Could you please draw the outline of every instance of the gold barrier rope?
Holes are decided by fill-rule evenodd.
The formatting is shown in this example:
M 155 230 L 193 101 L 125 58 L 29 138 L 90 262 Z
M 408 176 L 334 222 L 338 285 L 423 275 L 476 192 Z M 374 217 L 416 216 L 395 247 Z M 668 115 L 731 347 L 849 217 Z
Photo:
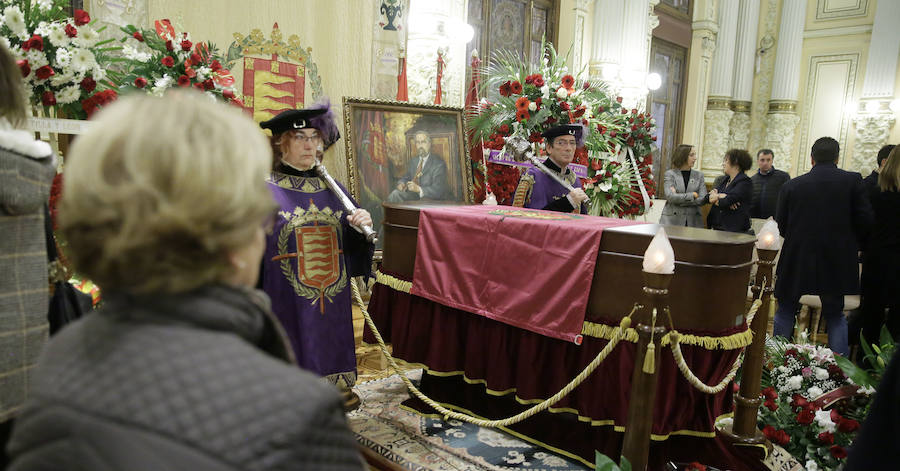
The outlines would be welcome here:
M 375 336 L 382 354 L 387 359 L 392 370 L 399 375 L 409 390 L 418 398 L 443 415 L 445 419 L 454 419 L 474 424 L 483 427 L 493 428 L 511 425 L 522 421 L 536 414 L 544 411 L 567 395 L 584 381 L 607 357 L 623 338 L 622 333 L 630 326 L 632 314 L 642 306 L 636 302 L 630 313 L 622 319 L 609 342 L 583 370 L 561 390 L 551 397 L 536 405 L 516 415 L 500 420 L 486 420 L 450 410 L 425 395 L 418 389 L 400 369 L 392 356 L 388 351 L 383 339 L 370 316 L 364 304 L 356 283 L 351 281 L 353 296 L 355 301 L 360 308 L 367 324 Z
M 679 340 L 681 334 L 675 330 L 669 309 L 666 307 L 666 312 L 670 325 L 671 331 L 667 334 L 670 338 L 672 353 L 678 368 L 689 383 L 696 388 L 705 393 L 710 394 L 716 394 L 722 391 L 733 379 L 737 371 L 741 367 L 743 360 L 743 353 L 736 358 L 729 372 L 719 383 L 714 386 L 710 386 L 701 381 L 691 370 L 684 358 L 680 347 Z M 760 289 L 758 296 L 754 301 L 746 316 L 746 324 L 750 330 L 752 322 L 762 303 L 761 297 L 766 285 L 766 279 L 763 278 L 762 289 Z

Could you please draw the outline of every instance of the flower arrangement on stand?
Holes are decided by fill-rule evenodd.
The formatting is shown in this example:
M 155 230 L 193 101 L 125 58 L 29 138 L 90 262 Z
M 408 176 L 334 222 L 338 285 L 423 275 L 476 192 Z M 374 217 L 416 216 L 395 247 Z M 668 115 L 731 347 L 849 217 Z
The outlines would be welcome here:
M 586 127 L 585 146 L 576 153 L 576 162 L 588 165 L 588 177 L 582 182 L 591 202 L 590 214 L 610 216 L 639 215 L 645 210 L 641 187 L 652 198 L 655 186 L 650 168 L 655 137 L 655 122 L 647 112 L 622 107 L 622 97 L 614 97 L 603 82 L 579 79 L 568 73 L 564 57 L 558 56 L 552 45 L 544 43 L 541 64 L 533 67 L 513 52 L 499 51 L 481 75 L 487 77 L 483 87 L 500 92 L 496 104 L 483 100 L 467 110 L 469 126 L 475 141 L 482 141 L 485 148 L 501 150 L 505 143 L 504 138 L 517 134 L 536 145 L 544 141 L 540 133 L 550 127 L 561 124 L 580 124 Z M 488 178 L 492 189 L 509 187 L 509 181 L 494 181 L 495 177 L 512 180 L 513 171 L 494 171 L 489 163 Z
M 107 46 L 112 40 L 100 40 L 99 34 L 105 27 L 95 30 L 89 14 L 85 11 L 76 9 L 72 18 L 66 12 L 69 2 L 65 0 L 0 0 L 0 39 L 15 57 L 23 77 L 28 98 L 33 106 L 42 107 L 49 116 L 52 110 L 57 116 L 78 119 L 89 117 L 91 111 L 116 99 L 116 76 L 103 67 L 111 60 L 111 54 L 117 47 Z
M 224 59 L 219 55 L 215 46 L 208 42 L 193 42 L 189 33 L 176 30 L 168 19 L 155 21 L 155 30 L 140 29 L 130 24 L 120 29 L 127 35 L 121 40 L 124 60 L 125 76 L 120 87 L 123 93 L 140 91 L 160 96 L 168 89 L 173 87 L 194 88 L 213 98 L 241 106 L 241 102 L 234 87 L 235 80 L 230 71 L 223 66 Z
M 780 339 L 768 339 L 766 343 L 767 364 L 763 371 L 762 380 L 763 389 L 761 393 L 764 403 L 760 410 L 758 422 L 765 436 L 771 441 L 783 447 L 809 471 L 820 470 L 834 470 L 845 463 L 848 449 L 867 411 L 873 387 L 861 388 L 850 380 L 836 361 L 833 352 L 826 347 L 803 344 L 792 344 Z

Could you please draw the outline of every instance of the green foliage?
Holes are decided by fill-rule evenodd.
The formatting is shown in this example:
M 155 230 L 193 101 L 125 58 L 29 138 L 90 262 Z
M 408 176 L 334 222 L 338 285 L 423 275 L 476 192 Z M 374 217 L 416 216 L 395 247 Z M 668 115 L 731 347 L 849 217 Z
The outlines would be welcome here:
M 632 468 L 630 462 L 623 456 L 621 456 L 621 465 L 616 464 L 612 459 L 596 450 L 595 455 L 595 471 L 631 471 Z

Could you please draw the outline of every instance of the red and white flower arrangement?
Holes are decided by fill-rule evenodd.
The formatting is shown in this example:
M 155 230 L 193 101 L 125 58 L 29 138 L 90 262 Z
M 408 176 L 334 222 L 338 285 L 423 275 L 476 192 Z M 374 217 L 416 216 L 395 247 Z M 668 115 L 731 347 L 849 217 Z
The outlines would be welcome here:
M 764 387 L 761 393 L 763 401 L 758 421 L 763 433 L 770 441 L 783 447 L 809 470 L 833 470 L 845 463 L 848 449 L 866 413 L 869 396 L 875 391 L 870 388 L 862 388 L 852 383 L 838 364 L 832 351 L 826 347 L 802 344 L 792 344 L 776 340 L 768 339 L 766 349 L 768 362 L 763 372 L 762 383 Z
M 559 57 L 551 44 L 544 44 L 542 61 L 537 66 L 527 63 L 514 53 L 497 53 L 481 75 L 487 78 L 484 85 L 490 94 L 500 92 L 496 102 L 483 101 L 467 110 L 468 122 L 474 139 L 482 141 L 485 148 L 501 150 L 508 136 L 519 135 L 536 144 L 543 142 L 541 132 L 550 127 L 562 124 L 582 124 L 585 128 L 585 146 L 577 150 L 575 162 L 588 166 L 588 177 L 582 182 L 591 202 L 590 214 L 616 216 L 642 214 L 645 207 L 640 187 L 652 198 L 654 191 L 651 168 L 655 137 L 655 122 L 647 112 L 622 107 L 622 98 L 613 96 L 604 83 L 593 80 L 583 80 L 568 72 L 564 57 Z M 496 175 L 509 180 L 512 172 L 492 170 L 489 165 L 488 177 L 491 189 L 509 189 L 511 182 L 490 180 Z M 622 157 L 629 148 L 634 158 L 634 164 Z
M 188 32 L 178 31 L 167 18 L 155 21 L 155 30 L 139 29 L 132 25 L 121 28 L 126 35 L 122 40 L 122 53 L 124 57 L 125 77 L 122 82 L 122 92 L 143 91 L 147 93 L 160 96 L 167 90 L 174 87 L 193 88 L 213 98 L 243 106 L 234 87 L 235 80 L 230 71 L 223 66 L 224 59 L 218 55 L 215 46 L 208 42 L 194 41 Z
M 115 82 L 103 65 L 107 62 L 110 53 L 119 48 L 105 46 L 113 40 L 100 40 L 100 33 L 104 28 L 95 29 L 88 13 L 77 8 L 71 18 L 66 12 L 69 2 L 64 0 L 0 0 L 0 40 L 12 53 L 16 59 L 25 84 L 25 90 L 32 105 L 44 107 L 47 111 L 52 110 L 69 118 L 85 118 L 94 109 L 115 99 Z

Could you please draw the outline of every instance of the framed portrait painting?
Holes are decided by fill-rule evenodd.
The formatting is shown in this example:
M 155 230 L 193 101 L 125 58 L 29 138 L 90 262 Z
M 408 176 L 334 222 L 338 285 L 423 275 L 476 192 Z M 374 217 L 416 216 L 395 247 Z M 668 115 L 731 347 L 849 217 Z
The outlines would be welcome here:
M 463 108 L 345 97 L 343 101 L 347 170 L 350 191 L 361 207 L 371 213 L 374 227 L 381 235 L 384 213 L 382 202 L 402 202 L 423 200 L 458 202 L 462 204 L 473 204 L 472 177 L 465 140 Z M 375 248 L 381 250 L 381 242 Z

